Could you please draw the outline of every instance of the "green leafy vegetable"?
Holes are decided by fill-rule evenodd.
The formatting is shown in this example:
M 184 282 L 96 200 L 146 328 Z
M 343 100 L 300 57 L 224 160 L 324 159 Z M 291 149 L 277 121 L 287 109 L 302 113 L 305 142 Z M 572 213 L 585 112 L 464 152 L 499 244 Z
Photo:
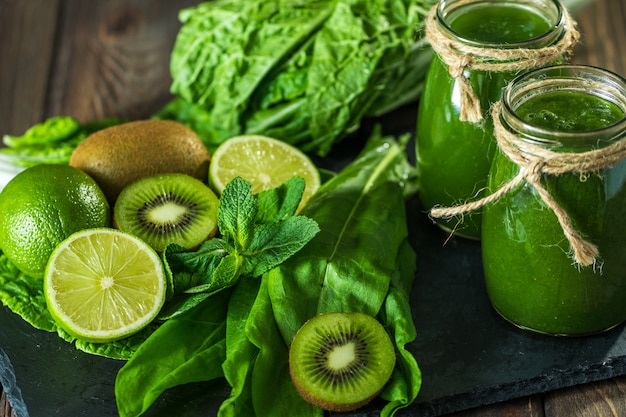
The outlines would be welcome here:
M 424 17 L 436 0 L 256 0 L 244 2 L 233 0 L 216 0 L 183 10 L 179 16 L 182 23 L 171 57 L 170 68 L 173 80 L 171 90 L 177 97 L 154 117 L 179 120 L 197 131 L 211 150 L 229 137 L 244 133 L 265 134 L 299 146 L 303 150 L 325 156 L 333 145 L 356 127 L 364 116 L 382 114 L 418 98 L 432 54 L 423 35 Z
M 294 177 L 275 189 L 252 195 L 250 183 L 238 178 L 228 185 L 220 200 L 219 221 L 222 237 L 209 240 L 196 252 L 172 245 L 165 250 L 164 261 L 169 279 L 169 301 L 160 318 L 165 321 L 192 309 L 210 296 L 234 285 L 242 275 L 257 276 L 274 267 L 304 246 L 319 230 L 315 222 L 303 216 L 294 216 L 304 189 L 304 179 Z M 4 254 L 0 251 L 0 301 L 36 328 L 58 333 L 61 338 L 71 343 L 84 352 L 117 359 L 130 359 L 137 350 L 160 326 L 162 322 L 154 322 L 140 332 L 122 340 L 109 343 L 89 343 L 75 338 L 56 325 L 48 310 L 43 292 L 43 281 L 21 273 Z
M 15 148 L 37 145 L 45 145 L 64 140 L 78 133 L 80 126 L 78 121 L 71 117 L 63 116 L 49 118 L 42 123 L 32 126 L 21 136 L 4 135 L 3 140 L 4 145 Z
M 146 411 L 159 395 L 169 388 L 186 383 L 195 382 L 222 377 L 221 364 L 225 356 L 225 318 L 227 313 L 228 297 L 218 297 L 210 303 L 200 304 L 185 315 L 168 321 L 152 334 L 131 359 L 121 368 L 116 378 L 115 390 L 117 406 L 121 416 L 137 416 Z
M 22 136 L 14 136 L 6 134 L 3 137 L 3 143 L 6 147 L 0 149 L 0 155 L 4 155 L 10 164 L 22 167 L 28 167 L 44 163 L 68 164 L 73 151 L 78 144 L 91 133 L 104 128 L 124 122 L 120 119 L 112 118 L 98 120 L 82 124 L 72 117 L 66 116 L 55 116 L 31 127 Z
M 249 397 L 237 399 L 237 407 L 255 411 L 244 415 L 267 417 L 272 416 L 317 417 L 323 417 L 322 410 L 304 401 L 295 388 L 289 375 L 288 360 L 288 344 L 283 340 L 273 315 L 273 306 L 269 296 L 267 273 L 262 278 L 254 299 L 250 313 L 240 325 L 245 329 L 245 341 L 240 342 L 247 344 L 249 351 L 250 364 L 247 375 L 248 389 L 250 393 Z M 245 414 L 232 413 L 230 408 L 221 407 L 220 412 L 220 417 L 238 417 Z M 249 291 L 248 297 L 253 298 Z
M 299 177 L 294 177 L 275 189 L 265 191 L 253 196 L 251 184 L 238 176 L 228 184 L 220 197 L 220 204 L 218 212 L 218 225 L 220 236 L 207 241 L 196 252 L 190 252 L 174 245 L 168 247 L 163 255 L 174 300 L 165 307 L 160 315 L 161 319 L 170 318 L 183 313 L 217 292 L 236 284 L 241 276 L 256 277 L 273 268 L 298 251 L 319 231 L 317 224 L 309 218 L 295 215 L 304 190 L 304 180 Z
M 415 275 L 416 255 L 408 242 L 405 200 L 413 190 L 414 170 L 407 161 L 403 147 L 408 136 L 400 144 L 391 138 L 381 138 L 377 132 L 359 158 L 322 186 L 302 212 L 320 225 L 320 231 L 300 250 L 262 275 L 261 279 L 240 279 L 227 290 L 214 293 L 179 318 L 227 301 L 228 307 L 223 319 L 224 330 L 188 355 L 167 358 L 167 369 L 185 368 L 198 355 L 203 356 L 218 352 L 204 376 L 206 380 L 222 378 L 231 386 L 230 396 L 221 403 L 219 417 L 270 416 L 323 417 L 323 411 L 305 402 L 296 391 L 290 379 L 288 367 L 288 351 L 292 336 L 308 318 L 325 311 L 362 311 L 376 316 L 386 328 L 396 345 L 398 361 L 392 377 L 380 396 L 388 401 L 381 415 L 390 416 L 416 399 L 421 383 L 420 371 L 415 359 L 405 346 L 417 336 L 408 299 Z M 159 341 L 175 338 L 182 345 L 198 346 L 195 333 L 189 332 L 175 333 L 162 327 L 149 338 L 131 360 L 122 369 L 116 383 L 121 417 L 139 416 L 163 389 L 161 378 L 144 378 L 145 384 L 139 389 L 134 385 L 135 375 L 151 375 L 150 364 L 160 363 L 161 357 L 168 354 Z M 224 215 L 222 221 L 228 223 L 228 245 L 242 248 L 253 245 L 261 219 L 275 221 L 283 217 L 283 204 L 271 202 L 289 200 L 274 197 L 290 195 L 289 189 L 278 189 L 271 195 L 260 196 L 257 208 L 271 206 L 274 210 L 263 210 L 267 215 L 256 214 L 254 224 L 236 209 Z M 235 183 L 241 194 L 233 195 L 233 208 L 247 207 L 255 213 L 255 206 Z M 187 383 L 181 371 L 176 384 Z M 218 362 L 221 366 L 222 374 L 214 372 Z M 215 347 L 225 345 L 225 353 Z M 188 273 L 193 273 L 190 262 Z M 202 377 L 192 372 L 193 378 Z
M 398 271 L 392 277 L 389 290 L 384 305 L 379 314 L 379 318 L 388 330 L 397 347 L 397 363 L 396 368 L 390 380 L 380 396 L 390 401 L 381 414 L 381 417 L 391 415 L 398 409 L 406 406 L 415 400 L 421 387 L 421 373 L 411 352 L 406 349 L 406 345 L 416 338 L 416 329 L 411 319 L 412 315 L 409 296 L 415 275 L 416 255 L 409 243 L 406 239 L 398 251 Z
M 14 312 L 19 315 L 30 324 L 37 329 L 49 331 L 57 331 L 57 325 L 47 309 L 45 298 L 43 291 L 43 283 L 41 279 L 33 278 L 19 271 L 16 266 L 12 263 L 4 253 L 0 252 L 0 300 Z
M 360 311 L 377 317 L 386 327 L 396 344 L 398 359 L 392 380 L 382 394 L 389 402 L 382 412 L 383 417 L 393 415 L 397 409 L 410 403 L 415 399 L 421 385 L 421 376 L 417 363 L 404 346 L 416 337 L 409 302 L 409 294 L 415 274 L 415 254 L 409 243 L 405 206 L 406 190 L 412 190 L 414 171 L 406 160 L 403 146 L 387 138 L 374 138 L 360 156 L 337 176 L 325 184 L 309 202 L 303 212 L 319 223 L 321 231 L 303 250 L 267 274 L 269 293 L 275 320 L 284 340 L 289 342 L 306 320 L 320 313 L 339 311 Z

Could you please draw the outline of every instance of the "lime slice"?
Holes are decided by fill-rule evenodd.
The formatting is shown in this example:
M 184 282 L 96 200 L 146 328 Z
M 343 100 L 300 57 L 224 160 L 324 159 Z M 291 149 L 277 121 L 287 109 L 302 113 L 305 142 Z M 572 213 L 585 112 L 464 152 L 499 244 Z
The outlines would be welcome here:
M 305 189 L 300 206 L 301 209 L 320 186 L 320 173 L 309 157 L 297 148 L 282 141 L 264 136 L 254 135 L 243 135 L 228 139 L 217 148 L 212 156 L 209 171 L 209 184 L 217 193 L 221 193 L 229 182 L 238 176 L 250 182 L 254 193 L 277 187 L 294 176 L 301 176 L 305 181 Z
M 44 293 L 50 313 L 60 326 L 76 338 L 91 342 L 110 342 L 130 335 L 142 329 L 155 318 L 165 301 L 166 281 L 163 264 L 154 250 L 136 237 L 114 229 L 104 228 L 94 228 L 75 233 L 59 244 L 52 254 L 47 265 L 44 278 Z

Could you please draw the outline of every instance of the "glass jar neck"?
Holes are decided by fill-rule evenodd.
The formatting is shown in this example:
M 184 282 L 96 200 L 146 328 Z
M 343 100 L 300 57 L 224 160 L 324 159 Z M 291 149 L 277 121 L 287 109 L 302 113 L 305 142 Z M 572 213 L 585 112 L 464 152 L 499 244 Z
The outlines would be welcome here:
M 582 65 L 559 65 L 536 70 L 520 75 L 508 84 L 504 91 L 500 116 L 505 127 L 520 137 L 523 141 L 559 152 L 582 152 L 607 146 L 619 140 L 626 140 L 626 79 L 605 69 Z M 554 93 L 560 94 L 581 93 L 617 110 L 616 118 L 588 129 L 571 130 L 535 123 L 521 116 L 519 112 L 520 108 L 531 100 L 547 96 Z M 570 104 L 565 107 L 567 112 L 585 117 L 584 106 Z M 593 119 L 596 124 L 599 120 Z
M 512 49 L 525 48 L 537 49 L 555 44 L 563 35 L 566 29 L 563 7 L 558 0 L 523 0 L 512 2 L 508 0 L 441 0 L 437 7 L 436 18 L 439 25 L 450 38 L 476 48 Z M 473 29 L 479 27 L 478 22 L 487 22 L 485 15 L 492 11 L 496 17 L 496 21 L 500 21 L 502 9 L 498 11 L 493 10 L 503 7 L 510 10 L 517 16 L 529 16 L 527 23 L 523 19 L 515 18 L 521 24 L 518 29 L 529 24 L 531 19 L 538 19 L 546 29 L 538 32 L 529 29 L 524 37 L 524 30 L 507 40 L 503 40 L 502 35 L 505 30 L 499 31 L 493 23 L 484 23 L 485 28 L 490 27 L 495 32 L 492 38 L 488 32 L 477 36 Z M 471 32 L 463 28 L 462 20 L 470 22 L 467 28 L 473 28 Z M 512 25 L 508 24 L 507 33 Z

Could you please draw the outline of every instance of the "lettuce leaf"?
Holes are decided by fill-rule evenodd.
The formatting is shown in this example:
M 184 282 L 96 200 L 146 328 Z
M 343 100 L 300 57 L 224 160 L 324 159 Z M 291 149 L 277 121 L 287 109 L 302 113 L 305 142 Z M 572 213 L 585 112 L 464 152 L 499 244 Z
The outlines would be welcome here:
M 9 260 L 7 256 L 0 252 L 0 302 L 35 328 L 42 331 L 55 332 L 64 340 L 75 345 L 76 348 L 87 353 L 107 357 L 107 358 L 124 360 L 129 359 L 143 342 L 160 324 L 154 323 L 145 328 L 140 332 L 122 340 L 108 343 L 92 343 L 79 340 L 70 335 L 57 325 L 48 310 L 44 295 L 42 279 L 31 277 L 19 271 L 15 265 Z
M 54 116 L 32 126 L 21 136 L 4 135 L 2 140 L 5 147 L 0 147 L 0 156 L 6 163 L 23 168 L 45 163 L 68 164 L 75 147 L 90 134 L 96 131 L 124 122 L 123 118 L 109 118 L 97 120 L 81 124 L 74 118 L 69 116 Z
M 178 14 L 182 24 L 171 55 L 170 70 L 173 80 L 170 91 L 177 97 L 153 117 L 174 119 L 183 122 L 198 132 L 211 150 L 227 138 L 243 133 L 268 135 L 298 146 L 305 151 L 325 156 L 334 144 L 356 128 L 364 116 L 383 114 L 418 98 L 432 54 L 422 32 L 426 14 L 436 0 L 256 0 L 245 2 L 230 0 L 216 0 L 183 10 Z
M 20 316 L 30 324 L 37 329 L 54 332 L 58 327 L 48 311 L 43 290 L 43 280 L 31 277 L 19 271 L 17 267 L 12 263 L 4 253 L 0 252 L 0 301 L 12 311 Z

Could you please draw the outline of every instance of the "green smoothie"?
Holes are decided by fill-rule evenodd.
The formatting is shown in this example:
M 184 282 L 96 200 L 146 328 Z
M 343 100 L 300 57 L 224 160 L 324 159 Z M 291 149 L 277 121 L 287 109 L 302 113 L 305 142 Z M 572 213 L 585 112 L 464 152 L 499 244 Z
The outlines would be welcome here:
M 484 270 L 488 294 L 495 309 L 508 320 L 521 327 L 542 333 L 564 335 L 587 335 L 609 329 L 626 320 L 626 162 L 622 161 L 617 166 L 586 175 L 566 174 L 555 176 L 543 176 L 543 184 L 570 217 L 577 230 L 600 249 L 601 262 L 591 267 L 575 266 L 568 253 L 571 248 L 555 215 L 542 201 L 532 186 L 524 184 L 484 209 L 482 242 Z M 625 114 L 619 106 L 594 94 L 576 91 L 552 91 L 534 97 L 520 104 L 514 113 L 530 125 L 561 132 L 592 132 L 623 121 Z M 493 161 L 488 188 L 494 190 L 517 174 L 520 168 L 498 151 Z M 593 134 L 589 134 L 581 145 L 595 146 Z
M 450 76 L 447 65 L 435 56 L 430 66 L 418 113 L 416 136 L 417 163 L 420 179 L 420 198 L 425 210 L 437 205 L 448 206 L 474 199 L 483 194 L 493 154 L 496 148 L 492 133 L 493 129 L 488 112 L 491 105 L 502 97 L 502 88 L 518 74 L 510 71 L 496 72 L 468 70 L 470 81 L 481 102 L 484 115 L 483 121 L 477 124 L 459 121 L 460 108 L 457 81 Z M 482 47 L 499 48 L 503 45 L 512 47 L 519 42 L 528 41 L 527 47 L 537 47 L 532 41 L 553 30 L 554 24 L 545 16 L 522 2 L 491 3 L 478 2 L 467 6 L 459 7 L 446 16 L 446 23 L 451 30 L 470 43 L 476 43 Z M 480 213 L 465 215 L 463 219 L 437 220 L 444 229 L 454 230 L 457 235 L 476 239 L 480 238 Z
M 520 105 L 516 110 L 516 114 L 525 121 L 536 126 L 564 132 L 584 132 L 604 128 L 622 119 L 624 114 L 620 107 L 613 103 L 584 92 L 563 90 L 540 95 Z

